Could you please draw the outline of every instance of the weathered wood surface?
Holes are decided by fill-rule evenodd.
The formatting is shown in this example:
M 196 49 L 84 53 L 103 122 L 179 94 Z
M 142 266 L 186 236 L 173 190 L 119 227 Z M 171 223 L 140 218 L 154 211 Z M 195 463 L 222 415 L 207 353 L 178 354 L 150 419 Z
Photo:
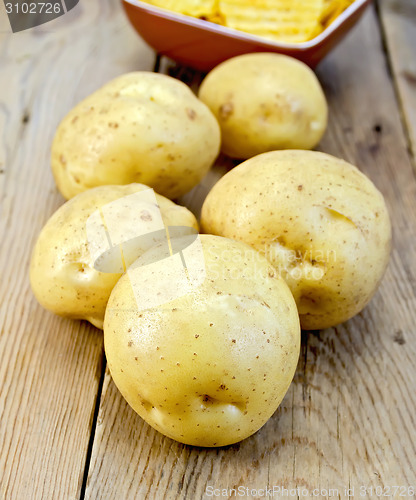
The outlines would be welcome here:
M 103 361 L 102 333 L 86 323 L 63 320 L 43 310 L 32 296 L 28 278 L 30 251 L 43 224 L 64 200 L 56 190 L 49 165 L 50 144 L 58 122 L 75 103 L 113 76 L 134 68 L 153 68 L 154 54 L 139 41 L 122 13 L 117 1 L 103 2 L 81 2 L 80 6 L 61 18 L 39 28 L 11 35 L 3 4 L 0 9 L 0 189 L 1 196 L 0 246 L 0 499 L 60 499 L 79 498 L 81 491 Z
M 413 155 L 416 156 L 416 2 L 413 0 L 379 0 L 378 5 L 384 31 L 385 41 L 389 56 L 389 60 L 399 95 L 401 111 L 405 120 L 408 131 L 408 138 Z
M 144 423 L 124 401 L 106 372 L 101 392 L 99 380 L 103 364 L 101 335 L 87 324 L 62 320 L 42 311 L 31 295 L 26 277 L 30 250 L 43 223 L 62 200 L 54 187 L 48 164 L 50 142 L 57 122 L 74 103 L 112 76 L 136 68 L 152 67 L 152 56 L 127 25 L 116 0 L 86 3 L 55 23 L 55 32 L 2 37 L 0 48 L 0 102 L 0 150 L 2 202 L 0 233 L 2 237 L 1 255 L 0 358 L 0 498 L 27 498 L 150 499 L 207 498 L 207 487 L 228 488 L 243 486 L 252 489 L 277 486 L 332 489 L 339 488 L 339 498 L 348 498 L 343 488 L 355 486 L 355 497 L 360 498 L 359 486 L 416 486 L 415 384 L 416 248 L 416 183 L 405 136 L 411 137 L 410 120 L 401 121 L 400 107 L 410 116 L 413 101 L 406 103 L 397 81 L 391 79 L 374 10 L 370 10 L 349 38 L 327 58 L 318 71 L 330 103 L 330 127 L 320 149 L 354 162 L 369 175 L 386 197 L 394 226 L 394 246 L 391 262 L 379 292 L 362 314 L 335 329 L 303 335 L 301 356 L 295 379 L 279 410 L 257 434 L 237 445 L 221 449 L 200 449 L 181 445 L 161 436 Z M 207 191 L 230 164 L 225 160 L 196 188 L 182 199 L 197 214 Z M 173 68 L 175 75 L 189 82 L 198 82 L 199 75 Z M 409 64 L 400 48 L 387 54 L 394 64 L 395 57 Z M 96 401 L 99 405 L 97 421 L 93 418 Z M 169 64 L 162 62 L 161 71 L 169 71 Z M 334 498 L 324 492 L 316 498 Z M 396 99 L 395 85 L 399 91 L 400 102 Z

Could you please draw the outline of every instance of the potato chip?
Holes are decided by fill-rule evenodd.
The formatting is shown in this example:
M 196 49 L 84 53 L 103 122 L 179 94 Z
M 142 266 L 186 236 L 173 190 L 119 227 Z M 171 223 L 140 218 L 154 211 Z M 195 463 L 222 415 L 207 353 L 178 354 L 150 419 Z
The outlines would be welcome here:
M 317 36 L 337 18 L 355 0 L 145 0 L 149 3 L 162 8 L 208 21 L 251 34 L 279 42 L 300 43 L 310 40 Z
M 147 2 L 155 6 L 194 17 L 203 18 L 209 20 L 215 16 L 217 0 L 147 0 Z
M 290 42 L 301 42 L 310 39 L 320 27 L 320 17 L 324 7 L 324 0 L 220 0 L 219 5 L 220 11 L 224 14 L 226 26 L 256 35 L 275 40 Z
M 328 26 L 348 7 L 353 3 L 353 0 L 324 0 L 324 9 L 322 13 L 321 18 L 322 29 L 324 29 Z

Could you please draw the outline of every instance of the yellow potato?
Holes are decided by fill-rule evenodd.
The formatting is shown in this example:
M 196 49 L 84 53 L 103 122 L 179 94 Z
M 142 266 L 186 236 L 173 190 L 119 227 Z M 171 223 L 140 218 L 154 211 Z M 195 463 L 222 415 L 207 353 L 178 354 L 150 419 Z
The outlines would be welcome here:
M 102 328 L 105 309 L 111 291 L 123 272 L 117 265 L 124 247 L 118 244 L 119 235 L 127 244 L 129 228 L 133 227 L 140 233 L 140 221 L 145 225 L 143 233 L 148 232 L 157 242 L 161 239 L 160 232 L 152 232 L 151 221 L 158 221 L 157 229 L 172 226 L 187 226 L 198 229 L 196 220 L 192 213 L 169 200 L 156 194 L 157 206 L 146 198 L 140 206 L 141 213 L 136 210 L 135 194 L 154 193 L 148 187 L 140 184 L 132 184 L 123 186 L 101 186 L 80 194 L 60 207 L 48 221 L 40 233 L 32 254 L 30 270 L 30 277 L 32 289 L 37 299 L 43 307 L 59 315 L 75 319 L 86 319 L 98 328 Z M 113 243 L 116 257 L 109 262 L 103 262 L 95 259 L 93 250 L 97 250 L 100 256 L 99 228 L 90 224 L 94 222 L 94 214 L 104 217 L 103 231 L 104 240 L 115 235 Z M 124 248 L 123 264 L 127 266 L 154 243 L 151 238 L 146 239 L 146 233 L 142 239 L 132 240 L 133 248 Z M 115 219 L 116 227 L 110 227 L 111 219 L 107 213 L 113 206 L 121 211 L 121 220 Z M 107 251 L 106 255 L 113 255 Z
M 327 103 L 319 82 L 312 70 L 303 63 L 287 56 L 266 53 L 244 55 L 233 58 L 221 64 L 212 70 L 203 81 L 199 91 L 199 97 L 211 110 L 219 121 L 222 135 L 222 151 L 231 157 L 245 159 L 267 151 L 279 149 L 310 149 L 317 145 L 326 129 L 327 121 Z
M 297 303 L 302 329 L 319 329 L 332 326 L 347 320 L 362 310 L 376 291 L 387 265 L 390 251 L 391 229 L 389 217 L 383 197 L 368 178 L 355 167 L 344 161 L 323 153 L 302 151 L 279 151 L 262 154 L 241 164 L 224 176 L 209 193 L 202 208 L 201 225 L 203 231 L 224 236 L 247 243 L 266 255 L 289 285 Z
M 217 122 L 207 107 L 201 103 L 184 83 L 164 75 L 148 72 L 137 72 L 121 76 L 110 82 L 78 104 L 64 119 L 59 126 L 52 145 L 52 170 L 58 187 L 63 196 L 68 199 L 87 189 L 101 185 L 140 182 L 153 188 L 159 193 L 171 199 L 186 193 L 200 181 L 212 165 L 219 151 L 220 133 Z
M 144 289 L 153 290 L 153 294 L 166 293 L 165 283 L 173 283 L 169 275 L 170 261 L 156 263 L 152 273 L 139 264 L 140 258 L 119 281 L 111 294 L 105 316 L 104 337 L 106 355 L 113 380 L 127 401 L 142 418 L 157 430 L 169 437 L 183 443 L 200 446 L 223 446 L 242 440 L 258 430 L 276 410 L 291 383 L 298 361 L 300 342 L 300 327 L 295 303 L 287 286 L 266 259 L 247 245 L 211 235 L 202 235 L 199 240 L 205 272 L 200 283 L 181 295 L 176 281 L 171 290 L 177 293 L 176 297 L 156 307 L 143 309 L 140 293 Z M 185 258 L 189 274 L 194 273 L 189 254 Z M 149 261 L 156 261 L 153 254 Z

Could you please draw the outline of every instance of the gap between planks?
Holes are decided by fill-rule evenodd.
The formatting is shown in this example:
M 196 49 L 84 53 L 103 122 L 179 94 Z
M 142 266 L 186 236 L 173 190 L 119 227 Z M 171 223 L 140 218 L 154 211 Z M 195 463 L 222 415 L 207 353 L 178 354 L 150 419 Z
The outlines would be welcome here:
M 408 96 L 411 92 L 406 86 L 415 84 L 414 79 L 416 76 L 409 72 L 407 78 L 405 75 L 404 80 L 411 79 L 410 83 L 405 81 L 401 83 L 404 71 L 400 72 L 400 67 L 396 67 L 393 60 L 393 52 L 395 48 L 396 58 L 400 60 L 395 62 L 397 64 L 404 63 L 402 51 L 398 50 L 399 45 L 404 42 L 404 38 L 400 40 L 394 40 L 394 34 L 390 34 L 388 29 L 392 24 L 392 19 L 388 14 L 392 7 L 389 2 L 382 3 L 382 0 L 375 0 L 375 11 L 377 16 L 384 53 L 389 74 L 393 87 L 396 99 L 400 113 L 400 117 L 407 144 L 408 154 L 411 160 L 414 171 L 416 176 L 416 130 L 412 130 L 412 124 L 415 128 L 416 123 L 412 123 L 411 112 L 406 105 L 412 106 L 416 101 L 406 102 L 406 90 L 408 90 Z M 407 44 L 416 43 L 416 16 L 413 19 L 413 31 L 410 40 L 406 39 Z M 398 25 L 404 21 L 397 21 Z M 410 49 L 414 51 L 416 46 Z M 404 3 L 404 11 L 406 7 Z M 414 12 L 416 15 L 416 7 Z M 402 46 L 402 50 L 406 48 Z
M 96 429 L 102 393 L 107 362 L 105 356 L 104 345 L 101 356 L 101 369 L 99 382 L 97 390 L 97 394 L 91 426 L 91 431 L 87 450 L 85 463 L 83 476 L 80 493 L 80 500 L 84 499 L 87 485 L 88 476 L 90 465 Z
M 105 355 L 104 346 L 103 348 L 100 376 L 92 421 L 91 430 L 87 451 L 80 494 L 80 500 L 83 500 L 85 497 L 92 453 L 96 431 L 99 412 L 107 364 Z M 160 69 L 162 56 L 159 54 L 155 54 L 155 60 L 152 71 L 157 73 Z

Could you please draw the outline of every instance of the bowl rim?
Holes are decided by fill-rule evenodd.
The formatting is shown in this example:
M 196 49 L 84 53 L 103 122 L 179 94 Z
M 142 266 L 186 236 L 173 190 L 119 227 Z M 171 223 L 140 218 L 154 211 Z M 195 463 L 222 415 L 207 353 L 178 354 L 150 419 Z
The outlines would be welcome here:
M 144 1 L 138 0 L 122 0 L 122 1 L 154 15 L 176 22 L 226 36 L 243 40 L 247 40 L 273 48 L 296 49 L 301 51 L 310 49 L 322 43 L 328 38 L 357 11 L 372 1 L 370 0 L 355 0 L 323 31 L 317 36 L 308 41 L 296 43 L 280 42 L 275 41 L 214 23 L 171 11 L 163 8 L 152 5 Z

